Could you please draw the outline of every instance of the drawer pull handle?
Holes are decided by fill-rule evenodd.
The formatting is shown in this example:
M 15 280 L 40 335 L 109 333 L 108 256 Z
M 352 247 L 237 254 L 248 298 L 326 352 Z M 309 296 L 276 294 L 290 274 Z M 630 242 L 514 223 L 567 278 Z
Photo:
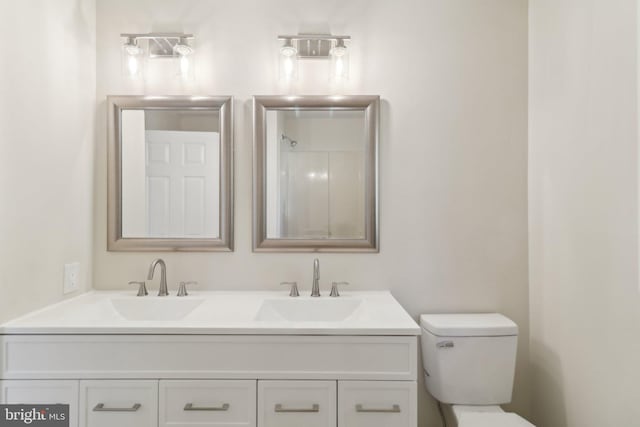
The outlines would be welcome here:
M 184 408 L 184 411 L 228 411 L 230 407 L 230 404 L 226 403 L 225 403 L 218 407 L 199 407 L 195 406 L 191 403 L 187 403 Z
M 135 403 L 132 407 L 128 408 L 112 408 L 106 407 L 105 408 L 104 403 L 98 403 L 93 409 L 94 412 L 135 412 L 139 410 L 140 409 L 142 405 L 139 403 Z
M 313 404 L 311 408 L 284 408 L 282 404 L 276 404 L 275 407 L 275 412 L 280 413 L 315 413 L 319 412 L 320 406 L 319 404 Z
M 355 408 L 356 412 L 363 413 L 401 413 L 400 406 L 396 404 L 392 405 L 392 408 L 364 408 L 362 404 L 356 404 Z

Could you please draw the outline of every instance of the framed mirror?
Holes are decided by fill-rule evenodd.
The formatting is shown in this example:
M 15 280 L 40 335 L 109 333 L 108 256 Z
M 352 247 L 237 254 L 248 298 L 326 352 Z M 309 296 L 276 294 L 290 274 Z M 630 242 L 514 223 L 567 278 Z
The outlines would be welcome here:
M 108 96 L 108 251 L 231 251 L 233 247 L 233 198 L 232 97 L 214 96 Z
M 378 146 L 379 96 L 254 96 L 254 166 L 253 243 L 254 251 L 311 252 L 378 252 Z

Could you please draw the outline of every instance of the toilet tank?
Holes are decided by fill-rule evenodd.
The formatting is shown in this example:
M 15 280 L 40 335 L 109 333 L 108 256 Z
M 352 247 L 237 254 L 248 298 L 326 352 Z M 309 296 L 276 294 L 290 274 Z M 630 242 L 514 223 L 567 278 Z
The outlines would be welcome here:
M 422 331 L 422 357 L 427 390 L 438 400 L 443 403 L 467 405 L 500 405 L 511 401 L 516 358 L 518 329 L 516 324 L 505 316 L 495 313 L 481 313 L 477 314 L 423 314 L 420 319 Z

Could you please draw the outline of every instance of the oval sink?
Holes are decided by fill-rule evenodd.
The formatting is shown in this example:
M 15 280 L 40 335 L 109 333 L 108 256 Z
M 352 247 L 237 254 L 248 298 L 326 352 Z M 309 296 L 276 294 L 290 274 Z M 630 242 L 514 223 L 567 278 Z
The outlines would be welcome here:
M 321 322 L 336 322 L 343 321 L 355 314 L 362 301 L 359 299 L 338 298 L 326 299 L 304 299 L 292 298 L 290 299 L 273 299 L 263 301 L 256 315 L 255 320 L 262 321 Z
M 203 299 L 161 297 L 157 298 L 153 297 L 132 297 L 130 298 L 111 298 L 111 303 L 116 312 L 126 319 L 134 321 L 170 321 L 183 319 L 203 302 Z

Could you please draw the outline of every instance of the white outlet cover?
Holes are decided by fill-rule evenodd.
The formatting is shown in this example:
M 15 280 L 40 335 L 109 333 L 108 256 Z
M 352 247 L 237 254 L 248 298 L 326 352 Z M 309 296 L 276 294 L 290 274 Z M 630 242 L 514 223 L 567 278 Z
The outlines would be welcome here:
M 64 275 L 63 294 L 73 293 L 79 289 L 80 273 L 80 263 L 76 262 L 74 263 L 64 264 Z

